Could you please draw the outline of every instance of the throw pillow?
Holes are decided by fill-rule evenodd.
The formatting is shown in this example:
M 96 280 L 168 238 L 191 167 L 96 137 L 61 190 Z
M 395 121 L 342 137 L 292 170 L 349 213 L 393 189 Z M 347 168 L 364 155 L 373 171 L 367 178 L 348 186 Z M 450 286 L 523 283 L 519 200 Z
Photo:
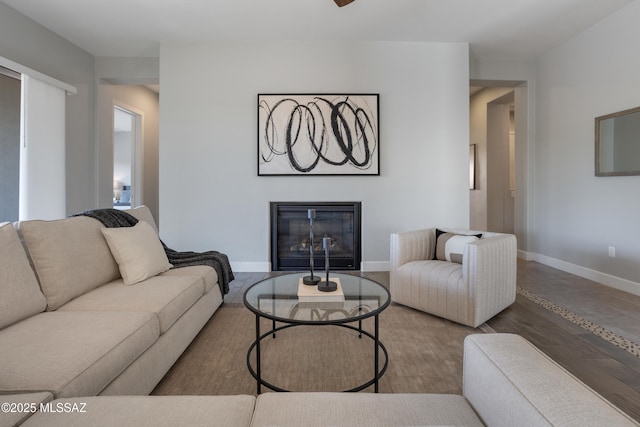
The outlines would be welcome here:
M 102 232 L 117 263 L 125 285 L 132 285 L 168 270 L 173 267 L 169 262 L 163 247 L 153 227 L 145 221 L 139 221 L 135 226 L 118 228 L 103 228 Z
M 462 263 L 464 248 L 467 244 L 475 241 L 481 238 L 483 234 L 466 235 L 447 232 L 437 229 L 436 230 L 436 249 L 435 251 L 436 259 L 443 261 Z

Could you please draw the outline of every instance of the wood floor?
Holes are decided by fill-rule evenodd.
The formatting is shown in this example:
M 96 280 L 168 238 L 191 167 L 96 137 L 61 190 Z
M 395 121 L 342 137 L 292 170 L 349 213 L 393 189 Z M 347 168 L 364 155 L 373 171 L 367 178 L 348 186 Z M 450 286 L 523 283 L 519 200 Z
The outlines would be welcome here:
M 517 295 L 516 303 L 486 323 L 497 332 L 516 333 L 522 335 L 574 375 L 635 419 L 640 421 L 640 358 L 622 349 L 526 298 Z M 640 296 L 635 296 L 541 264 L 519 260 L 518 266 L 518 286 L 529 291 L 586 319 L 640 345 Z M 225 298 L 225 304 L 242 304 L 243 292 L 254 283 L 276 273 L 236 273 L 236 279 L 230 285 L 230 291 Z M 362 274 L 384 285 L 389 286 L 389 272 L 373 272 Z
M 636 420 L 640 421 L 640 358 L 589 332 L 583 328 L 532 302 L 525 298 L 518 296 L 515 304 L 486 323 L 496 331 L 517 333 L 525 337 L 563 367 Z M 518 261 L 518 285 L 598 325 L 603 326 L 640 345 L 640 297 L 605 286 L 538 263 Z

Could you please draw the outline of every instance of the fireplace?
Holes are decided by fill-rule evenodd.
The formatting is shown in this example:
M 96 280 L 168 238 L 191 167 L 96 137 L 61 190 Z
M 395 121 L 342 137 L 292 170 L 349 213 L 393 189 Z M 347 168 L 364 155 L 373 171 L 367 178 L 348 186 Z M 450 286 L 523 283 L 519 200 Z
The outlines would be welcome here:
M 322 246 L 322 237 L 331 237 L 330 258 L 330 270 L 359 270 L 361 258 L 361 202 L 270 202 L 271 226 L 271 262 L 273 271 L 301 271 L 308 270 L 310 265 L 309 260 L 310 226 L 308 216 L 308 209 L 315 209 L 317 215 L 313 221 L 314 243 L 314 269 L 320 271 L 324 269 L 324 252 Z

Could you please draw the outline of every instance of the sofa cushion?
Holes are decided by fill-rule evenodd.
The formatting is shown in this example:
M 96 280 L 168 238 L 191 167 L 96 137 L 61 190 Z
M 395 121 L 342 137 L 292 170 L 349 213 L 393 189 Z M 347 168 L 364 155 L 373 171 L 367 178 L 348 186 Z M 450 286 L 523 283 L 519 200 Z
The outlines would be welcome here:
M 139 221 L 134 227 L 108 228 L 102 228 L 102 232 L 108 244 L 112 254 L 118 264 L 120 273 L 126 285 L 132 285 L 168 270 L 172 267 L 167 258 L 166 254 L 158 236 L 150 224 L 144 221 Z
M 204 294 L 202 280 L 199 276 L 177 276 L 171 277 L 155 276 L 133 286 L 125 286 L 121 278 L 98 288 L 73 300 L 61 307 L 58 311 L 141 311 L 153 313 L 158 318 L 161 335 Z
M 43 292 L 46 298 L 48 311 L 55 310 L 73 298 L 120 277 L 119 269 L 101 232 L 102 225 L 98 220 L 82 216 L 50 221 L 37 220 L 21 222 L 19 228 L 32 261 Z
M 212 267 L 203 265 L 196 265 L 186 267 L 174 268 L 161 274 L 161 276 L 195 276 L 203 278 L 204 289 L 204 293 L 208 293 L 212 289 L 218 286 L 218 277 L 216 271 Z
M 22 424 L 25 420 L 31 416 L 34 411 L 40 408 L 40 404 L 50 402 L 53 398 L 52 394 L 44 391 L 39 393 L 28 393 L 5 395 L 0 396 L 0 403 L 9 406 L 0 411 L 0 427 L 18 426 Z
M 248 395 L 229 396 L 121 396 L 87 397 L 68 399 L 58 399 L 50 403 L 52 407 L 84 408 L 84 412 L 60 413 L 38 413 L 31 417 L 23 426 L 28 427 L 42 426 L 53 427 L 68 427 L 83 426 L 102 427 L 147 426 L 152 427 L 197 426 L 226 427 L 230 426 L 239 427 L 250 425 L 256 398 Z
M 265 393 L 258 397 L 251 427 L 271 426 L 288 427 L 340 426 L 357 427 L 383 426 L 387 427 L 400 426 L 484 426 L 464 397 L 457 395 L 427 394 L 383 394 L 361 393 Z
M 44 311 L 46 307 L 46 300 L 40 289 L 36 278 L 15 228 L 10 223 L 0 227 L 0 329 L 28 317 Z
M 437 260 L 462 263 L 464 248 L 467 244 L 476 241 L 483 236 L 481 234 L 459 234 L 435 229 L 436 243 L 435 255 Z
M 0 331 L 0 394 L 33 391 L 49 391 L 57 397 L 67 397 L 96 395 L 157 340 L 159 333 L 158 321 L 153 314 L 142 312 L 83 312 L 57 311 L 41 313 L 24 320 Z

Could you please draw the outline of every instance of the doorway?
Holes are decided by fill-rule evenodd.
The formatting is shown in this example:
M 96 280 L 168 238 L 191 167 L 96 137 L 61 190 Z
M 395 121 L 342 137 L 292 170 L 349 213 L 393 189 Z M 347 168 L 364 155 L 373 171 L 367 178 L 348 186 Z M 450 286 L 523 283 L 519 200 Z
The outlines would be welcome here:
M 487 155 L 487 230 L 497 232 L 514 234 L 515 162 L 515 120 L 514 91 L 512 90 L 487 104 L 487 139 L 486 143 Z
M 525 81 L 472 81 L 470 83 L 470 144 L 476 144 L 476 188 L 470 191 L 470 228 L 475 229 L 516 234 L 519 248 L 526 247 L 527 213 L 527 154 L 528 128 L 527 123 L 528 89 Z
M 144 202 L 141 190 L 143 186 L 142 179 L 142 164 L 141 160 L 142 154 L 142 114 L 135 112 L 130 108 L 119 105 L 115 105 L 113 109 L 114 126 L 113 133 L 114 137 L 113 144 L 113 207 L 117 209 L 129 209 L 140 205 Z
M 149 208 L 155 220 L 159 222 L 158 209 L 158 170 L 159 90 L 145 85 L 131 85 L 123 84 L 119 81 L 106 81 L 102 80 L 98 88 L 98 136 L 96 148 L 96 206 L 102 207 L 113 206 L 116 193 L 113 183 L 118 180 L 114 172 L 115 112 L 115 106 L 132 114 L 139 119 L 135 123 L 135 135 L 140 141 L 136 144 L 135 161 L 135 172 L 132 176 L 131 191 L 134 206 L 139 206 L 143 204 Z

